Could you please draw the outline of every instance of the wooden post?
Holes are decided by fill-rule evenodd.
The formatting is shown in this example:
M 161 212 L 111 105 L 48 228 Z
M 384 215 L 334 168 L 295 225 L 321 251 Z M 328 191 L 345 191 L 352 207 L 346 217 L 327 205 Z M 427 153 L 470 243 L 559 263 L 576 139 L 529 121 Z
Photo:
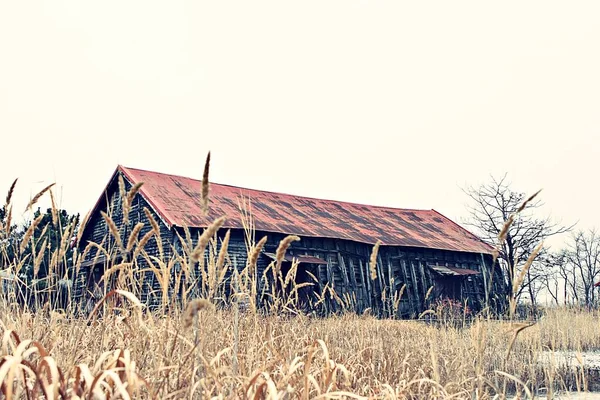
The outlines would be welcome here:
M 367 294 L 367 301 L 369 305 L 372 309 L 374 308 L 373 299 L 374 289 L 370 278 L 370 274 L 369 271 L 365 270 L 365 268 L 363 264 L 361 259 L 359 259 L 359 266 L 361 271 L 361 275 L 364 271 L 366 277 L 365 282 L 366 282 Z
M 338 246 L 336 241 L 337 257 L 338 266 L 341 272 L 342 279 L 344 283 L 344 287 L 342 291 L 340 292 L 344 292 L 348 293 L 350 288 L 348 276 L 344 261 L 342 255 L 341 256 Z
M 322 301 L 324 312 L 325 310 L 325 314 L 328 314 L 329 310 L 327 302 L 324 296 L 325 296 L 324 289 L 323 280 L 322 278 L 324 274 L 323 268 L 325 267 L 321 264 L 319 264 L 317 268 L 318 277 L 317 275 L 320 291 L 320 295 L 323 296 L 323 303 Z
M 387 258 L 388 276 L 390 301 L 390 316 L 394 315 L 395 317 L 397 311 L 398 310 L 394 311 L 394 296 L 396 292 L 396 288 L 395 279 L 392 273 L 392 268 L 390 256 L 389 255 L 385 258 Z
M 411 281 L 410 275 L 407 270 L 405 259 L 401 259 L 400 262 L 404 276 L 404 282 L 406 285 L 406 291 L 408 299 L 410 312 L 413 313 L 415 312 L 414 301 L 415 295 L 415 290 Z
M 416 275 L 414 263 L 411 260 L 410 265 L 410 272 L 414 289 L 415 298 L 417 306 L 417 313 L 419 313 L 422 311 L 421 302 L 421 297 L 419 291 L 418 283 Z
M 423 308 L 427 307 L 426 306 L 425 304 L 426 300 L 425 297 L 427 293 L 428 289 L 428 288 L 426 280 L 426 275 L 423 263 L 420 259 L 418 262 L 419 263 L 419 267 L 421 274 L 421 280 L 423 291 Z
M 480 253 L 481 259 L 481 269 L 483 277 L 484 286 L 485 306 L 486 307 L 490 306 L 489 305 L 489 290 L 487 280 L 488 282 L 488 277 L 487 268 L 484 257 L 482 253 Z
M 376 262 L 378 277 L 379 285 L 381 293 L 382 309 L 384 312 L 385 310 L 385 306 L 386 306 L 383 301 L 383 294 L 387 287 L 387 283 L 384 276 L 384 266 L 380 253 L 378 253 Z M 390 295 L 386 292 L 386 296 Z
M 327 280 L 330 284 L 329 286 L 331 290 L 335 291 L 335 279 L 331 266 L 331 261 L 328 255 L 327 260 Z M 330 305 L 332 310 L 334 311 L 338 308 L 333 300 Z
M 359 273 L 360 273 L 359 277 L 361 286 L 361 293 L 359 301 L 360 303 L 360 311 L 362 312 L 365 308 L 370 306 L 370 302 L 369 300 L 367 288 L 362 268 L 359 268 Z M 353 262 L 351 257 L 349 260 L 349 265 L 351 270 L 353 274 L 356 274 L 355 269 L 356 267 Z
M 357 292 L 357 286 L 356 277 L 353 268 L 351 268 L 349 273 L 345 262 L 343 256 L 338 251 L 338 261 L 342 268 L 345 274 L 345 280 L 349 290 L 348 291 L 349 295 L 354 295 L 355 301 L 358 303 L 359 300 Z M 354 304 L 354 305 L 355 312 L 358 304 Z

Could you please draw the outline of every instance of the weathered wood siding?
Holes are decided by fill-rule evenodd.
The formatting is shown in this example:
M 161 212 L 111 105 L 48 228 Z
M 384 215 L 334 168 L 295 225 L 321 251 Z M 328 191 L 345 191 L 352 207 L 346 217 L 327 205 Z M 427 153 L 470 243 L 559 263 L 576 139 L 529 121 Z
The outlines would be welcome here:
M 316 273 L 318 289 L 322 296 L 328 288 L 334 291 L 339 300 L 333 300 L 327 295 L 328 300 L 322 303 L 322 311 L 329 312 L 341 311 L 344 307 L 361 313 L 369 308 L 378 315 L 389 316 L 393 311 L 394 296 L 399 296 L 403 286 L 407 285 L 397 303 L 396 315 L 400 317 L 414 317 L 429 308 L 433 301 L 438 300 L 436 286 L 440 284 L 439 278 L 428 265 L 441 265 L 478 271 L 479 275 L 460 277 L 460 300 L 468 299 L 467 305 L 474 310 L 480 310 L 486 302 L 486 288 L 484 283 L 489 280 L 490 268 L 492 261 L 489 255 L 403 247 L 380 247 L 377 258 L 376 279 L 372 280 L 369 263 L 373 246 L 345 240 L 325 238 L 304 238 L 297 242 L 292 242 L 286 254 L 293 255 L 310 255 L 324 260 L 328 264 L 311 266 Z M 248 257 L 243 232 L 235 229 L 231 234 L 228 252 L 238 271 L 244 270 Z M 264 247 L 265 252 L 275 253 L 279 243 L 286 235 L 277 233 L 255 232 L 256 242 L 266 235 L 268 240 Z M 272 259 L 261 254 L 257 263 L 257 274 L 261 278 Z M 489 288 L 492 293 L 502 292 L 501 279 L 496 279 L 496 284 Z M 196 230 L 192 236 L 197 238 L 200 232 Z M 259 282 L 258 293 L 263 289 Z M 300 268 L 306 268 L 305 264 L 300 264 Z M 223 230 L 219 236 L 225 235 Z M 492 296 L 487 297 L 492 301 Z
M 309 255 L 324 260 L 327 264 L 307 266 L 301 263 L 299 268 L 310 268 L 317 280 L 314 287 L 326 300 L 321 302 L 318 311 L 329 313 L 349 309 L 361 313 L 368 309 L 377 315 L 384 316 L 415 317 L 428 308 L 440 293 L 439 288 L 443 283 L 429 265 L 441 265 L 480 271 L 479 275 L 460 278 L 460 300 L 468 299 L 469 308 L 480 310 L 486 301 L 502 303 L 502 288 L 500 276 L 490 282 L 492 259 L 487 255 L 418 248 L 381 246 L 378 254 L 374 280 L 371 276 L 370 259 L 373 245 L 338 239 L 303 237 L 300 241 L 292 243 L 287 253 L 293 255 Z M 172 249 L 182 255 L 182 245 L 178 237 L 186 238 L 184 230 L 175 226 L 171 231 L 140 194 L 136 195 L 130 210 L 128 225 L 124 225 L 123 210 L 123 201 L 119 193 L 118 180 L 114 179 L 108 188 L 105 199 L 90 219 L 79 246 L 81 252 L 90 241 L 108 250 L 109 259 L 101 265 L 81 267 L 75 281 L 74 298 L 85 301 L 90 286 L 106 269 L 122 260 L 123 255 L 100 212 L 104 211 L 108 213 L 117 227 L 122 241 L 126 245 L 131 231 L 138 222 L 145 224 L 138 237 L 142 237 L 153 228 L 144 211 L 146 207 L 160 227 L 160 242 L 154 236 L 144 248 L 149 256 L 159 257 L 166 263 L 174 254 Z M 139 255 L 136 261 L 136 269 L 140 285 L 130 289 L 145 303 L 153 308 L 161 304 L 161 285 L 154 272 L 138 272 L 150 266 L 148 260 Z M 248 257 L 244 231 L 232 229 L 228 250 L 230 268 L 226 277 L 226 294 L 232 294 L 231 275 L 234 269 L 241 271 L 245 268 Z M 274 253 L 285 234 L 256 231 L 255 237 L 256 242 L 266 235 L 269 239 L 264 247 L 265 252 Z M 183 279 L 180 264 L 176 263 L 171 270 L 168 296 L 177 297 L 173 291 L 173 282 Z M 272 260 L 263 254 L 257 261 L 257 276 L 262 277 Z M 203 229 L 191 229 L 190 234 L 194 247 Z M 84 259 L 88 262 L 98 256 L 98 249 L 92 248 Z M 165 266 L 155 261 L 149 261 L 159 271 L 164 271 Z M 222 229 L 219 233 L 218 248 L 226 230 Z M 264 282 L 260 279 L 257 293 L 261 293 Z M 126 191 L 132 186 L 126 180 Z M 397 299 L 404 286 L 403 295 Z M 159 249 L 162 242 L 162 258 Z
M 167 227 L 142 196 L 138 195 L 133 199 L 129 214 L 129 220 L 126 226 L 124 222 L 123 203 L 116 179 L 109 187 L 105 198 L 98 209 L 90 218 L 79 245 L 79 251 L 83 252 L 89 242 L 94 242 L 107 251 L 109 255 L 108 261 L 102 251 L 92 246 L 85 256 L 83 263 L 90 262 L 98 256 L 104 261 L 94 266 L 82 266 L 77 274 L 74 287 L 74 297 L 80 301 L 86 299 L 89 295 L 88 290 L 92 290 L 92 278 L 96 269 L 96 278 L 108 268 L 124 260 L 124 254 L 118 247 L 115 239 L 100 212 L 103 211 L 109 215 L 119 231 L 122 243 L 126 246 L 133 228 L 140 222 L 144 224 L 138 236 L 139 240 L 152 229 L 152 225 L 143 208 L 148 209 L 160 228 L 160 236 L 154 235 L 144 247 L 148 255 L 160 257 L 159 244 L 162 244 L 163 259 L 168 260 L 172 255 L 173 234 Z M 160 291 L 160 284 L 154 273 L 148 272 L 139 273 L 136 277 L 142 283 L 137 294 L 142 302 L 150 305 L 160 302 L 160 297 L 149 295 L 154 291 Z M 139 254 L 136 261 L 138 272 L 149 267 L 147 260 Z M 127 191 L 131 189 L 130 183 L 125 181 Z M 132 261 L 130 253 L 127 261 Z

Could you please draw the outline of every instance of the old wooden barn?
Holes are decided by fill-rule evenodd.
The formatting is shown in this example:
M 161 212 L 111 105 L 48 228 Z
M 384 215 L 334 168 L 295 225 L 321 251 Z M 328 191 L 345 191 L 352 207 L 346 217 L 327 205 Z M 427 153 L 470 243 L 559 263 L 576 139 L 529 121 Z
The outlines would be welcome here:
M 299 263 L 295 279 L 297 284 L 312 283 L 302 291 L 304 303 L 328 312 L 341 309 L 339 299 L 345 299 L 357 313 L 369 308 L 381 316 L 386 308 L 386 299 L 393 299 L 404 288 L 394 311 L 399 317 L 413 317 L 430 307 L 433 302 L 446 298 L 466 302 L 471 309 L 478 310 L 486 304 L 496 307 L 504 303 L 503 281 L 499 267 L 492 265 L 492 248 L 473 234 L 434 210 L 415 210 L 373 206 L 325 200 L 210 183 L 210 210 L 206 216 L 201 207 L 201 181 L 184 177 L 118 166 L 89 216 L 78 244 L 80 253 L 87 250 L 85 260 L 79 267 L 74 286 L 74 297 L 83 303 L 93 291 L 93 286 L 111 266 L 122 261 L 117 242 L 101 212 L 109 214 L 125 248 L 135 224 L 144 223 L 139 239 L 153 228 L 147 216 L 151 215 L 159 224 L 161 249 L 154 238 L 144 245 L 148 255 L 167 259 L 181 249 L 186 227 L 193 241 L 197 241 L 199 234 L 217 218 L 224 215 L 227 219 L 217 235 L 222 238 L 227 230 L 231 230 L 228 250 L 230 271 L 243 269 L 247 261 L 247 246 L 240 201 L 249 202 L 257 241 L 266 235 L 268 239 L 257 261 L 256 267 L 259 277 L 273 260 L 278 245 L 285 236 L 293 234 L 302 238 L 289 246 L 282 269 L 289 268 L 292 262 Z M 162 295 L 156 273 L 145 268 L 141 300 L 150 305 L 159 303 Z M 126 190 L 143 181 L 140 191 L 129 201 L 127 222 L 123 217 L 123 192 L 119 184 L 119 177 L 123 178 Z M 373 277 L 369 264 L 373 246 L 381 240 Z M 138 264 L 153 263 L 153 259 L 137 254 Z M 316 302 L 328 289 L 337 296 L 328 295 L 326 301 Z

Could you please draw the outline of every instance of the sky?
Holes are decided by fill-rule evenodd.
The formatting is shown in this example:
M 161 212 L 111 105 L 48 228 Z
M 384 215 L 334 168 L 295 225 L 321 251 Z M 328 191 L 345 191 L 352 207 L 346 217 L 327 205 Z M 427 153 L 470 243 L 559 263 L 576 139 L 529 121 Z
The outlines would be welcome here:
M 600 138 L 600 2 L 516 1 L 495 2 L 467 1 L 242 1 L 16 1 L 0 0 L 0 196 L 19 177 L 14 199 L 16 217 L 29 218 L 23 211 L 30 197 L 54 181 L 61 208 L 84 214 L 93 206 L 117 165 L 201 178 L 205 155 L 211 151 L 211 181 L 232 185 L 330 199 L 403 208 L 434 209 L 461 224 L 468 215 L 463 187 L 489 182 L 490 177 L 506 175 L 514 190 L 530 194 L 542 188 L 540 197 L 545 204 L 540 213 L 582 229 L 599 227 L 597 171 Z

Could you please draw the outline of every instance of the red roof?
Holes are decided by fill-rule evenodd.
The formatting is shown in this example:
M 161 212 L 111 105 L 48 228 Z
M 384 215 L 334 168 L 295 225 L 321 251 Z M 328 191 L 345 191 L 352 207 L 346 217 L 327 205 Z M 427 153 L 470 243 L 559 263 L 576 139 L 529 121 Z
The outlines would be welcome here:
M 226 215 L 225 228 L 243 228 L 238 204 L 242 196 L 250 200 L 256 230 L 260 231 L 293 234 L 306 237 L 322 237 L 344 239 L 371 244 L 381 239 L 383 245 L 398 246 L 408 246 L 490 254 L 493 248 L 471 233 L 434 210 L 415 210 L 363 205 L 345 202 L 318 199 L 230 186 L 211 182 L 209 194 L 210 206 L 208 217 L 203 214 L 200 203 L 201 181 L 184 177 L 119 166 L 115 172 L 121 171 L 131 183 L 143 182 L 140 192 L 168 226 L 205 227 L 220 216 Z

